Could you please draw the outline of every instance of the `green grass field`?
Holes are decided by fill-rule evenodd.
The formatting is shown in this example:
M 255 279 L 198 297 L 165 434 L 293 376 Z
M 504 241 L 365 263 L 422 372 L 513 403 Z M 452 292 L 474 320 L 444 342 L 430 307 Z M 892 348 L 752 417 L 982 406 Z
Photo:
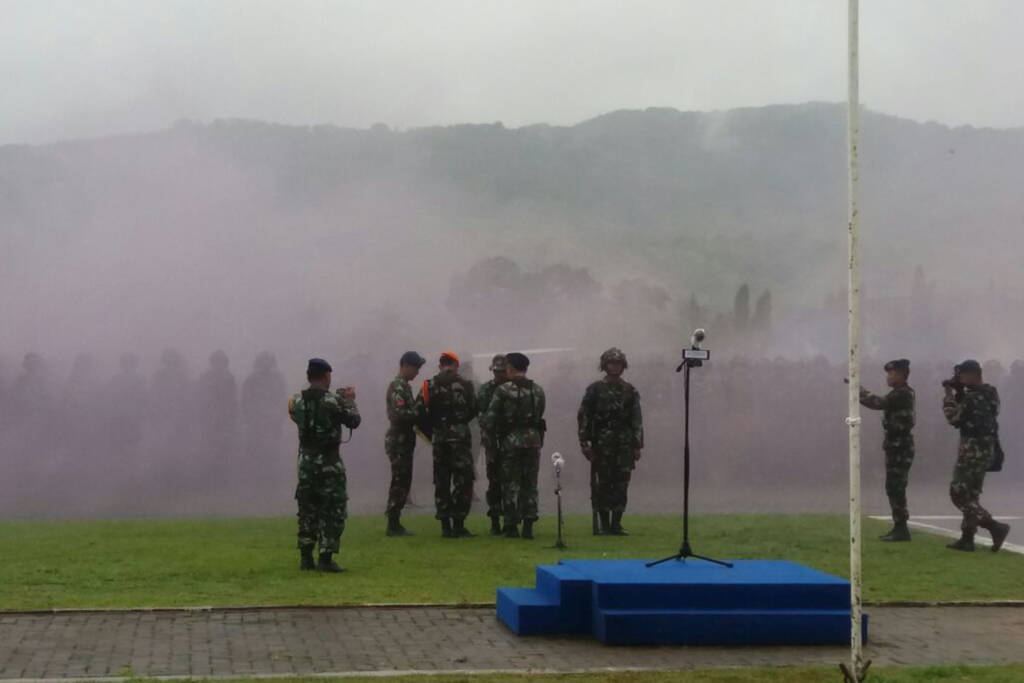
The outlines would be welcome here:
M 390 677 L 384 679 L 396 683 L 519 683 L 525 681 L 539 681 L 543 683 L 804 683 L 832 682 L 842 679 L 837 668 L 779 667 L 775 668 L 705 669 L 646 672 L 604 672 L 592 674 L 508 674 L 430 675 Z M 888 668 L 871 668 L 869 680 L 878 683 L 921 683 L 937 681 L 952 683 L 1014 683 L 1024 680 L 1024 665 L 1003 666 L 967 666 Z M 278 683 L 368 683 L 382 680 L 380 676 L 335 678 L 327 677 L 305 678 L 275 678 Z M 267 679 L 222 679 L 222 683 L 264 683 Z
M 533 586 L 534 565 L 575 557 L 661 557 L 678 549 L 681 522 L 675 517 L 628 517 L 629 537 L 591 537 L 589 516 L 570 516 L 567 526 L 568 551 L 553 550 L 554 519 L 542 520 L 536 540 L 494 538 L 442 539 L 431 516 L 408 517 L 406 525 L 418 534 L 411 538 L 386 538 L 382 516 L 350 519 L 339 561 L 350 570 L 341 576 L 299 572 L 294 540 L 295 522 L 289 518 L 272 519 L 60 522 L 0 522 L 0 611 L 67 608 L 263 605 L 335 605 L 369 603 L 493 603 L 496 585 Z M 921 601 L 1024 599 L 1024 556 L 980 550 L 972 554 L 949 551 L 944 546 L 948 539 L 916 532 L 913 543 L 888 545 L 874 540 L 888 525 L 865 519 L 864 538 L 865 599 L 872 601 L 912 600 Z M 848 565 L 847 522 L 843 516 L 767 516 L 727 515 L 696 518 L 691 525 L 695 551 L 716 557 L 788 559 L 844 576 Z M 486 519 L 476 516 L 468 524 L 473 531 L 484 532 Z

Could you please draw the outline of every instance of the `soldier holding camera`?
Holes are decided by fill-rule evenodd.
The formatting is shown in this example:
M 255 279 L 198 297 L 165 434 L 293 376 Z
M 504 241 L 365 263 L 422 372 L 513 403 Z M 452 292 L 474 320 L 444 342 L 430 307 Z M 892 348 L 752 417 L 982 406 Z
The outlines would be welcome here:
M 345 467 L 340 454 L 342 427 L 357 428 L 362 421 L 355 400 L 355 390 L 348 386 L 331 393 L 332 368 L 328 362 L 319 358 L 309 359 L 307 373 L 309 388 L 289 399 L 288 414 L 297 425 L 299 440 L 298 463 L 298 482 L 295 495 L 298 506 L 298 545 L 301 556 L 300 569 L 336 573 L 345 571 L 331 559 L 338 551 L 347 516 L 347 483 Z M 314 548 L 319 548 L 319 561 L 314 565 L 313 556 Z
M 912 431 L 915 423 L 915 393 L 908 383 L 911 362 L 905 358 L 885 363 L 886 381 L 890 390 L 884 397 L 876 395 L 860 387 L 860 403 L 866 408 L 883 411 L 884 449 L 886 474 L 885 489 L 889 500 L 894 527 L 880 539 L 884 541 L 895 542 L 911 541 L 911 536 L 907 524 L 909 517 L 906 494 L 909 475 L 915 452 L 913 435 Z
M 942 383 L 945 390 L 943 409 L 946 420 L 960 431 L 958 455 L 950 488 L 950 498 L 963 515 L 961 538 L 946 547 L 963 551 L 974 551 L 974 535 L 978 527 L 988 530 L 991 535 L 993 552 L 998 551 L 1007 537 L 1010 527 L 993 519 L 989 512 L 979 503 L 986 472 L 1001 470 L 1002 449 L 999 445 L 997 419 L 1000 407 L 1000 401 L 996 388 L 983 382 L 981 365 L 975 360 L 968 360 L 956 366 L 953 378 Z

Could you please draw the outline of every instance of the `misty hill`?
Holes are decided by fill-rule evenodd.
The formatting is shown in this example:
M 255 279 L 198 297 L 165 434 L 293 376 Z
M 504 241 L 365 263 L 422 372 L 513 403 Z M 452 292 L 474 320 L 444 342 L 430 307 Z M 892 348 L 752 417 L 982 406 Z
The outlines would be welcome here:
M 155 314 L 202 326 L 237 326 L 264 310 L 298 310 L 286 325 L 295 328 L 340 304 L 348 316 L 404 298 L 442 303 L 451 278 L 484 258 L 501 253 L 533 268 L 558 261 L 589 269 L 603 286 L 635 277 L 668 290 L 681 304 L 694 292 L 702 303 L 728 306 L 739 283 L 770 289 L 788 305 L 817 303 L 843 286 L 846 209 L 845 110 L 841 105 L 809 104 L 699 113 L 660 109 L 614 112 L 570 127 L 466 125 L 398 131 L 379 125 L 369 130 L 284 126 L 250 121 L 184 122 L 156 133 L 36 146 L 0 146 L 0 286 L 4 305 L 35 321 L 71 301 L 75 309 L 61 324 L 85 323 L 92 311 L 113 309 L 144 323 Z M 1021 287 L 1018 250 L 1023 223 L 1024 131 L 944 127 L 865 111 L 862 122 L 862 190 L 866 287 L 877 296 L 909 290 L 914 265 L 923 264 L 942 286 Z

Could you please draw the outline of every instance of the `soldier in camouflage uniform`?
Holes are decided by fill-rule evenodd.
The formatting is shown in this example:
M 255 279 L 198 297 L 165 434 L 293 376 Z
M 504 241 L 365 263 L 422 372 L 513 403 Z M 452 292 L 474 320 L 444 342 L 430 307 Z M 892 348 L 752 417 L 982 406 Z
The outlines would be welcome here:
M 595 528 L 595 534 L 627 535 L 620 522 L 627 504 L 628 485 L 636 462 L 640 459 L 643 446 L 643 425 L 639 392 L 621 377 L 628 364 L 624 352 L 614 347 L 604 352 L 600 358 L 600 369 L 606 373 L 605 377 L 587 387 L 578 412 L 578 433 L 581 450 L 592 466 L 591 489 L 592 504 L 600 519 L 600 526 Z
M 490 401 L 487 413 L 482 419 L 483 429 L 494 438 L 500 452 L 499 456 L 502 474 L 502 509 L 505 521 L 503 534 L 507 537 L 519 537 L 518 524 L 522 522 L 522 538 L 533 539 L 533 526 L 538 518 L 538 493 L 537 489 L 540 453 L 546 428 L 544 417 L 546 395 L 540 386 L 525 376 L 530 360 L 522 353 L 511 353 L 506 356 L 508 381 L 497 387 Z
M 502 534 L 501 521 L 503 501 L 502 488 L 503 477 L 498 444 L 493 434 L 489 432 L 481 417 L 481 439 L 485 450 L 488 487 L 486 492 L 487 514 L 491 521 L 490 534 L 495 536 Z M 490 368 L 494 378 L 482 384 L 477 393 L 477 407 L 481 416 L 486 415 L 496 388 L 507 381 L 507 364 L 505 355 L 498 354 L 493 357 Z
M 979 502 L 986 473 L 992 467 L 998 445 L 998 417 L 1000 402 L 996 388 L 983 382 L 981 367 L 977 361 L 967 360 L 957 366 L 954 379 L 943 381 L 944 392 L 943 409 L 946 420 L 960 431 L 958 455 L 950 488 L 950 498 L 963 515 L 961 538 L 946 547 L 964 551 L 974 551 L 974 537 L 978 527 L 988 530 L 992 538 L 992 552 L 998 552 L 1008 534 L 1010 526 L 996 521 Z
M 401 512 L 408 498 L 413 474 L 413 456 L 415 445 L 415 426 L 418 420 L 417 405 L 410 383 L 418 374 L 425 361 L 417 352 L 409 351 L 401 356 L 398 374 L 387 387 L 386 404 L 389 426 L 385 436 L 385 451 L 391 466 L 391 476 L 386 513 L 388 522 L 386 532 L 387 536 L 403 536 L 412 535 L 400 523 Z
M 465 528 L 465 519 L 471 509 L 474 475 L 472 456 L 472 441 L 469 423 L 478 415 L 473 385 L 458 373 L 459 363 L 458 356 L 452 351 L 445 351 L 441 356 L 439 373 L 423 383 L 417 405 L 433 444 L 433 459 L 436 517 L 441 521 L 442 537 L 449 538 L 474 536 Z
M 301 569 L 336 573 L 344 570 L 331 559 L 338 551 L 347 515 L 346 471 L 340 456 L 342 426 L 354 429 L 359 426 L 361 420 L 355 401 L 355 391 L 351 388 L 342 388 L 336 393 L 330 392 L 332 367 L 325 361 L 315 357 L 309 361 L 307 371 L 310 387 L 290 398 L 288 406 L 289 417 L 297 424 L 299 439 L 298 462 L 298 482 L 295 495 L 298 505 L 298 544 L 301 554 Z M 319 546 L 319 562 L 314 566 L 313 553 L 315 546 Z
M 915 423 L 915 392 L 908 384 L 910 361 L 905 358 L 885 363 L 886 381 L 890 391 L 884 397 L 876 395 L 860 387 L 860 403 L 868 409 L 883 411 L 884 449 L 886 474 L 885 489 L 889 500 L 894 527 L 888 533 L 880 537 L 883 541 L 899 542 L 912 540 L 907 524 L 909 517 L 906 494 L 909 473 L 915 453 L 912 429 Z

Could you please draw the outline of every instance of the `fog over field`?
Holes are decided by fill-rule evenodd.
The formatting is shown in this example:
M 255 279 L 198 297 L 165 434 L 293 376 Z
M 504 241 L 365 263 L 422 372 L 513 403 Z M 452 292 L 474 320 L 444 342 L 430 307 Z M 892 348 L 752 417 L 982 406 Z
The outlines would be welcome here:
M 433 373 L 441 349 L 456 349 L 474 381 L 486 380 L 490 353 L 534 349 L 531 373 L 549 393 L 547 448 L 567 455 L 567 502 L 573 510 L 588 509 L 587 481 L 575 437 L 575 409 L 605 347 L 623 347 L 644 406 L 648 445 L 631 488 L 631 510 L 678 510 L 682 400 L 676 358 L 694 326 L 707 327 L 714 360 L 694 375 L 697 503 L 714 510 L 839 510 L 846 506 L 845 358 L 846 354 L 846 159 L 840 14 L 768 12 L 784 36 L 744 55 L 764 59 L 779 96 L 739 87 L 756 79 L 736 62 L 736 84 L 695 79 L 687 98 L 666 87 L 720 49 L 696 39 L 679 57 L 642 8 L 618 4 L 583 18 L 584 27 L 619 20 L 651 41 L 648 61 L 629 61 L 626 42 L 608 39 L 610 53 L 624 57 L 606 77 L 561 5 L 543 25 L 532 3 L 511 12 L 503 30 L 480 8 L 444 2 L 418 44 L 425 64 L 459 63 L 418 75 L 398 40 L 426 7 L 416 4 L 377 45 L 362 40 L 332 49 L 320 33 L 295 43 L 314 22 L 316 3 L 300 3 L 269 53 L 297 75 L 284 90 L 281 73 L 233 63 L 201 32 L 187 45 L 167 26 L 215 26 L 224 11 L 181 2 L 179 11 L 126 9 L 121 21 L 102 11 L 91 19 L 107 51 L 90 44 L 81 62 L 40 59 L 48 39 L 55 56 L 84 40 L 72 4 L 17 4 L 0 69 L 18 76 L 0 125 L 0 437 L 0 517 L 288 514 L 293 508 L 296 435 L 284 412 L 287 396 L 303 387 L 306 358 L 320 355 L 335 364 L 335 384 L 355 384 L 364 421 L 344 448 L 354 512 L 383 512 L 387 487 L 384 394 L 402 352 L 414 348 L 430 360 L 420 379 Z M 878 98 L 861 114 L 865 385 L 881 392 L 883 361 L 908 356 L 918 394 L 918 455 L 909 492 L 933 513 L 953 510 L 943 498 L 955 455 L 955 433 L 941 418 L 939 384 L 956 361 L 975 356 L 1002 393 L 1007 470 L 989 484 L 996 496 L 1020 482 L 1024 469 L 1014 454 L 1024 449 L 1024 270 L 1019 266 L 1024 236 L 1024 132 L 1009 57 L 944 71 L 961 97 L 932 96 L 926 66 L 948 65 L 920 32 L 908 32 L 905 60 L 890 55 L 923 92 L 913 107 L 881 65 L 879 37 L 867 27 L 866 68 Z M 562 103 L 552 82 L 504 81 L 520 97 L 490 98 L 466 85 L 510 73 L 481 35 L 517 51 L 523 34 L 574 64 L 580 101 Z M 981 2 L 957 45 L 1004 44 L 997 14 L 1017 6 Z M 684 16 L 750 36 L 756 2 L 730 11 L 682 3 Z M 234 31 L 239 55 L 253 54 L 280 11 L 258 3 Z M 879 420 L 866 413 L 865 456 L 871 504 L 883 511 Z M 918 19 L 956 25 L 957 13 L 910 2 L 882 23 L 880 3 L 864 3 L 876 26 Z M 343 3 L 325 11 L 322 20 L 380 28 L 389 14 Z M 418 447 L 413 501 L 432 513 L 429 447 Z M 827 56 L 802 74 L 788 68 L 799 45 Z M 125 28 L 140 25 L 166 11 L 146 48 Z M 543 467 L 542 496 L 550 504 L 550 473 Z M 360 73 L 350 61 L 361 54 L 373 66 Z M 314 102 L 306 117 L 294 100 Z M 540 61 L 518 67 L 539 75 Z

